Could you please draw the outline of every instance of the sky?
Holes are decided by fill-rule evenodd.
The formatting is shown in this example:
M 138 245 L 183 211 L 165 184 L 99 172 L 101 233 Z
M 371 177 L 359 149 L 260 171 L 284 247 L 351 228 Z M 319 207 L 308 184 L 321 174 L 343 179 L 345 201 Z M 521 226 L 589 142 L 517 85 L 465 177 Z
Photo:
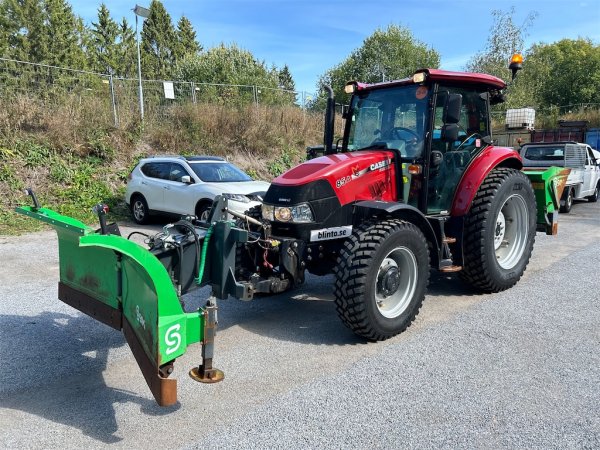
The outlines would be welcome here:
M 441 56 L 441 69 L 460 71 L 471 57 L 484 49 L 492 24 L 492 11 L 497 9 L 506 11 L 515 6 L 514 23 L 521 25 L 530 12 L 537 12 L 537 17 L 530 28 L 524 31 L 526 41 L 525 50 L 533 43 L 552 43 L 564 38 L 576 39 L 580 37 L 590 38 L 595 44 L 600 44 L 600 0 L 452 0 L 429 0 L 425 1 L 405 0 L 265 0 L 162 0 L 174 23 L 183 15 L 190 19 L 196 31 L 198 40 L 205 49 L 224 43 L 234 43 L 250 52 L 269 66 L 273 64 L 281 69 L 287 63 L 299 91 L 316 92 L 319 76 L 342 61 L 378 28 L 386 29 L 389 24 L 401 25 L 411 30 L 415 38 L 439 52 Z M 136 0 L 131 0 L 131 4 L 118 0 L 104 0 L 113 18 L 119 21 L 125 16 L 132 25 L 136 21 L 132 11 Z M 74 12 L 89 23 L 95 20 L 100 1 L 71 0 Z M 149 0 L 137 0 L 140 6 L 149 6 Z

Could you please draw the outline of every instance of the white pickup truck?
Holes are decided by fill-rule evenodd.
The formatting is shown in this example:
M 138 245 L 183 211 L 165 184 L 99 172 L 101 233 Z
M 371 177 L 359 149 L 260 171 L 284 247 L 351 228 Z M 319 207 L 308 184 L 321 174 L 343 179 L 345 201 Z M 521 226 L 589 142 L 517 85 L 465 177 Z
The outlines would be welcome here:
M 551 142 L 547 143 L 529 143 L 522 146 L 520 152 L 525 167 L 537 168 L 553 166 L 565 167 L 571 169 L 561 200 L 560 212 L 566 213 L 570 212 L 574 199 L 586 199 L 591 202 L 596 202 L 600 195 L 600 152 L 593 150 L 589 145 L 575 142 Z

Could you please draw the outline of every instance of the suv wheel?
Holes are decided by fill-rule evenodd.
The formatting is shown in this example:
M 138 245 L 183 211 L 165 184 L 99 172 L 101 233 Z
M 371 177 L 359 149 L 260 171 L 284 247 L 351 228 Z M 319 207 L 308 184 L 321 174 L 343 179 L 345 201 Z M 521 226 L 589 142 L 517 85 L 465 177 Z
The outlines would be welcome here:
M 197 206 L 196 211 L 196 216 L 199 220 L 203 222 L 207 222 L 209 217 L 210 211 L 212 206 L 212 202 L 206 202 Z
M 144 224 L 148 223 L 149 217 L 149 212 L 148 208 L 147 203 L 144 197 L 140 195 L 135 195 L 132 199 L 130 206 L 132 215 L 134 220 L 137 224 Z

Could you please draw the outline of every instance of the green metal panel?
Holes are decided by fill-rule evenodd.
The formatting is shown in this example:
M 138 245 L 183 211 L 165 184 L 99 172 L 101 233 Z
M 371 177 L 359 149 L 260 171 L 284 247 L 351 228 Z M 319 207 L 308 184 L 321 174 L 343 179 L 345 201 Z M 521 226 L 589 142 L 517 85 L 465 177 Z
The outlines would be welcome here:
M 523 170 L 530 180 L 535 192 L 537 207 L 537 223 L 540 228 L 545 227 L 548 234 L 554 234 L 552 227 L 553 222 L 549 218 L 555 213 L 557 213 L 560 207 L 560 198 L 570 170 L 560 167 L 550 167 L 546 168 L 528 168 Z
M 19 207 L 16 211 L 46 223 L 53 227 L 58 234 L 60 275 L 61 282 L 123 313 L 131 325 L 148 358 L 158 366 L 175 359 L 185 353 L 187 346 L 203 340 L 204 320 L 203 310 L 187 313 L 183 311 L 171 279 L 165 268 L 151 252 L 134 242 L 117 235 L 103 235 L 79 221 L 45 208 Z
M 161 365 L 182 355 L 190 343 L 201 342 L 204 325 L 201 311 L 184 313 L 172 282 L 165 268 L 152 253 L 135 243 L 119 236 L 94 234 L 82 237 L 79 246 L 84 247 L 112 249 L 122 254 L 122 311 L 127 318 L 149 358 Z
M 48 224 L 56 230 L 58 238 L 60 278 L 61 282 L 114 308 L 119 310 L 119 304 L 117 296 L 118 283 L 117 272 L 117 255 L 112 251 L 104 249 L 91 250 L 79 248 L 79 239 L 96 231 L 79 221 L 44 208 L 35 209 L 31 207 L 20 207 L 16 211 Z

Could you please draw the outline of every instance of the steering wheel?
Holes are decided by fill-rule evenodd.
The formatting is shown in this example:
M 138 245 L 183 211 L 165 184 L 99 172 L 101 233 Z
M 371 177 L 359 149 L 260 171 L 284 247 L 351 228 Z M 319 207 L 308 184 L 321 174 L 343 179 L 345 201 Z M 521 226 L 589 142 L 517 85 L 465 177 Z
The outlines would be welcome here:
M 419 140 L 419 136 L 412 130 L 408 128 L 402 127 L 395 127 L 391 129 L 390 134 L 392 138 L 406 141 L 408 140 L 401 137 L 400 133 L 403 132 L 410 134 L 417 142 Z

